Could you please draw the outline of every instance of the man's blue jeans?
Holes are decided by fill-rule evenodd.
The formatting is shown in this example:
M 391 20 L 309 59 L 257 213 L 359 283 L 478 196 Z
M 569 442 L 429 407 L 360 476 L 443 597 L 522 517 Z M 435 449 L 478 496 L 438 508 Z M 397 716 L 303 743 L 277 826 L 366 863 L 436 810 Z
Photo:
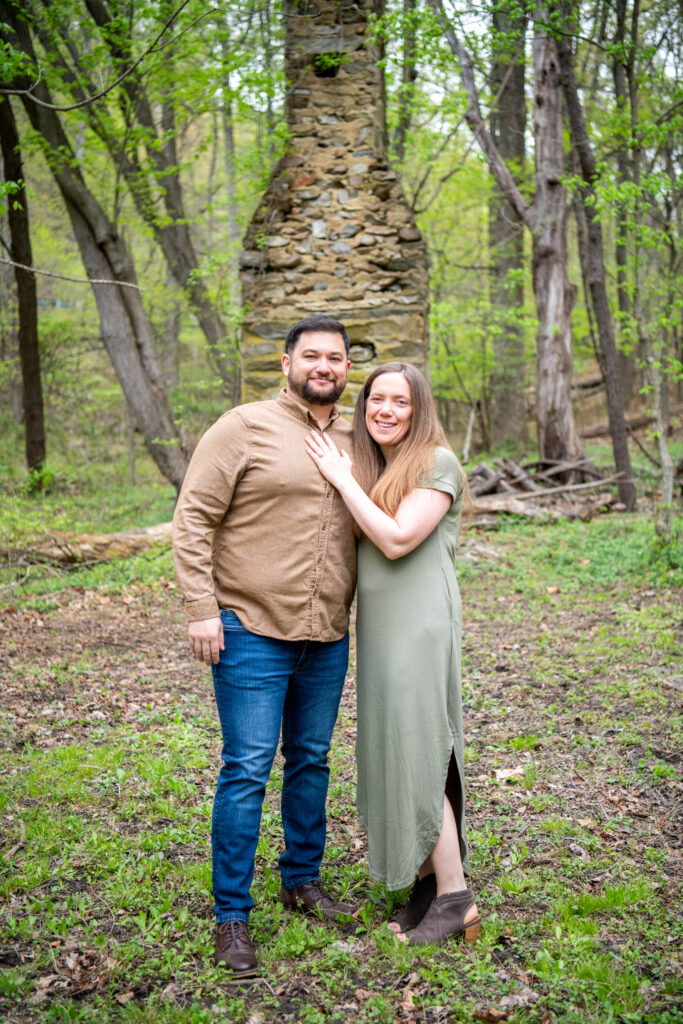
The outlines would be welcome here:
M 253 902 L 250 893 L 265 790 L 281 731 L 284 765 L 281 804 L 285 849 L 278 862 L 283 886 L 290 890 L 318 878 L 326 837 L 326 803 L 329 773 L 327 758 L 348 662 L 348 635 L 335 642 L 283 641 L 247 632 L 233 611 L 221 610 L 226 645 L 218 664 L 213 666 L 214 688 L 223 737 L 223 763 L 218 780 L 212 822 L 213 886 L 217 923 L 233 919 L 247 921 Z

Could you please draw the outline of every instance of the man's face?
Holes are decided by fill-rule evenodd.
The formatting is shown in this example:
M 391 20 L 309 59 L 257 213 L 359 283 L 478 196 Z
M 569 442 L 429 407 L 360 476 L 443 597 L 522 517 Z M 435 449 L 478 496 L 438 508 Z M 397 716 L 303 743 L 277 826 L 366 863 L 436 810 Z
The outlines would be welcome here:
M 301 334 L 291 354 L 285 353 L 282 357 L 282 368 L 287 380 L 288 390 L 306 403 L 312 405 L 326 406 L 334 404 L 344 391 L 350 366 L 343 339 L 340 334 L 324 331 L 306 331 Z

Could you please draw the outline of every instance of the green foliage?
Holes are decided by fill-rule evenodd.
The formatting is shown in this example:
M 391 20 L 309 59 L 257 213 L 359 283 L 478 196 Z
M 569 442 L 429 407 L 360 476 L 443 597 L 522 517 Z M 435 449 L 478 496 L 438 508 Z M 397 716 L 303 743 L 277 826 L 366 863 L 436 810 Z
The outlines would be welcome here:
M 577 592 L 593 583 L 605 588 L 626 579 L 636 585 L 683 586 L 683 519 L 678 516 L 670 542 L 664 542 L 657 536 L 652 520 L 641 516 L 625 517 L 610 516 L 592 522 L 589 531 L 581 522 L 562 522 L 545 541 L 535 545 L 535 563 L 532 571 L 539 584 L 552 585 L 560 581 L 563 591 Z M 533 539 L 537 534 L 537 526 L 507 520 L 501 524 L 501 531 L 513 530 Z

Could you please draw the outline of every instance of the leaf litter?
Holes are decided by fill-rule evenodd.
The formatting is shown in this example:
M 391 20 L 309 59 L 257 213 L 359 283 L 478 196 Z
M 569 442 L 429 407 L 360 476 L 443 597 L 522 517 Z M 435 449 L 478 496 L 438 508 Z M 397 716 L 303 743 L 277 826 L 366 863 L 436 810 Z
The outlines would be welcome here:
M 350 673 L 341 708 L 330 801 L 329 846 L 345 850 L 339 863 L 362 872 L 355 899 L 372 897 L 370 933 L 352 937 L 359 920 L 328 943 L 353 965 L 332 1004 L 343 1018 L 372 1020 L 390 1005 L 397 1020 L 448 1020 L 448 999 L 456 999 L 438 972 L 465 970 L 456 995 L 473 1019 L 506 1021 L 524 1009 L 536 1022 L 562 1019 L 552 982 L 532 964 L 553 939 L 548 921 L 564 921 L 562 914 L 591 914 L 607 923 L 592 939 L 597 955 L 629 944 L 607 904 L 641 876 L 648 884 L 640 900 L 635 889 L 629 898 L 642 914 L 656 893 L 659 918 L 674 917 L 680 874 L 680 778 L 668 769 L 681 763 L 674 728 L 681 701 L 678 690 L 661 684 L 671 673 L 668 649 L 657 646 L 653 628 L 634 639 L 622 606 L 680 608 L 680 591 L 629 593 L 626 586 L 575 600 L 558 585 L 537 587 L 531 601 L 527 590 L 509 585 L 515 551 L 487 540 L 470 544 L 471 563 L 485 562 L 485 573 L 464 579 L 464 700 L 468 812 L 474 856 L 474 884 L 484 918 L 506 926 L 492 937 L 492 963 L 502 975 L 477 978 L 464 967 L 478 954 L 450 945 L 415 963 L 418 971 L 378 973 L 374 935 L 384 916 L 376 890 L 363 874 L 367 847 L 347 794 L 336 799 L 334 791 L 354 786 L 355 677 Z M 9 607 L 0 612 L 0 740 L 6 752 L 1 776 L 13 773 L 12 752 L 105 743 L 121 729 L 154 740 L 155 725 L 175 716 L 199 722 L 207 737 L 206 770 L 189 772 L 197 801 L 210 802 L 220 747 L 209 673 L 190 657 L 176 585 L 164 580 L 158 589 L 137 585 L 117 596 L 101 591 L 63 591 L 45 611 Z M 205 986 L 195 967 L 182 981 L 129 964 L 124 973 L 115 951 L 134 931 L 123 911 L 91 896 L 106 944 L 103 950 L 71 939 L 53 940 L 48 963 L 40 947 L 0 939 L 0 968 L 27 970 L 30 986 L 26 998 L 6 1004 L 17 1022 L 32 1021 L 36 1007 L 68 999 L 83 1003 L 105 995 L 121 1008 L 134 1001 L 142 1006 L 154 991 L 167 1006 L 201 1002 Z M 265 1019 L 297 1020 L 301 1006 L 325 1005 L 311 969 L 326 950 L 312 945 L 292 961 L 282 960 L 268 985 L 242 985 L 249 1020 L 263 1015 L 264 1000 L 279 1004 Z M 647 934 L 640 937 L 643 1021 L 673 980 L 672 935 L 657 932 L 651 912 Z M 20 872 L 27 864 L 20 823 L 23 810 L 40 807 L 42 797 L 26 798 L 2 820 L 3 853 Z M 116 821 L 117 777 L 92 779 L 109 796 L 112 827 L 124 835 L 150 826 L 143 819 Z M 202 840 L 168 844 L 164 857 L 188 856 L 197 865 L 208 863 L 208 821 Z M 69 885 L 55 899 L 90 893 L 86 862 L 73 859 Z M 564 870 L 565 911 L 555 910 L 547 878 Z M 17 919 L 30 913 L 31 897 L 19 888 L 5 909 Z M 210 931 L 208 896 L 199 892 L 188 903 Z M 258 864 L 255 891 L 268 882 L 268 868 Z M 271 811 L 277 816 L 278 788 L 270 793 Z M 154 830 L 174 824 L 171 818 L 154 820 Z

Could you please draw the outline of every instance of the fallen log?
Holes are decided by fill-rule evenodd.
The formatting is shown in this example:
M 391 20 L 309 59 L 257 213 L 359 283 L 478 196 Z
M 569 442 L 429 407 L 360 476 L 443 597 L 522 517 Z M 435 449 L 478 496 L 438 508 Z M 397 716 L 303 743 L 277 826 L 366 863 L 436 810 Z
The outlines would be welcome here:
M 503 478 L 503 473 L 496 473 L 485 479 L 480 483 L 470 484 L 470 493 L 473 498 L 488 494 L 496 491 Z
M 168 522 L 143 529 L 106 534 L 83 534 L 55 533 L 40 538 L 35 542 L 22 549 L 0 550 L 0 556 L 16 565 L 42 563 L 69 565 L 110 561 L 119 558 L 123 558 L 148 551 L 157 543 L 170 544 L 172 523 Z
M 651 425 L 654 421 L 654 417 L 650 414 L 641 414 L 625 420 L 627 429 L 634 430 L 644 428 Z M 578 431 L 581 438 L 590 438 L 609 435 L 610 431 L 607 423 L 595 425 L 583 428 Z M 679 415 L 683 412 L 683 405 L 679 404 L 669 410 L 669 419 Z
M 532 492 L 541 490 L 541 488 L 532 478 L 529 473 L 511 459 L 504 458 L 502 459 L 494 459 L 494 464 L 499 465 L 506 471 L 512 484 L 519 484 L 525 491 Z
M 484 516 L 491 513 L 504 513 L 535 518 L 548 516 L 546 511 L 523 502 L 522 498 L 529 495 L 519 495 L 514 496 L 500 495 L 487 495 L 473 499 L 472 506 L 472 512 L 475 517 Z

